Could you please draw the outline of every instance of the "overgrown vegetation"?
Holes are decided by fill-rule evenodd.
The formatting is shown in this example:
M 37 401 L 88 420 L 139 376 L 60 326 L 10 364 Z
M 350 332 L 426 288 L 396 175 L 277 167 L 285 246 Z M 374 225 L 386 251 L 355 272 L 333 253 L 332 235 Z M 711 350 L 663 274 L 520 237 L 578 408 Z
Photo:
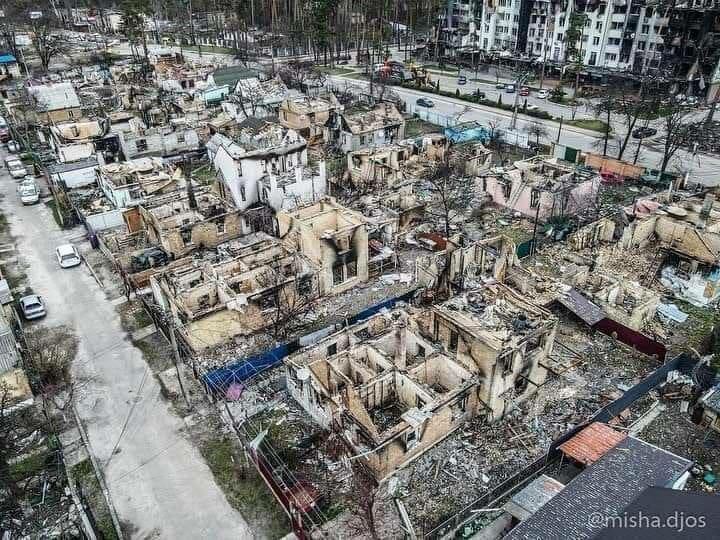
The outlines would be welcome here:
M 75 465 L 71 471 L 75 479 L 79 493 L 82 499 L 87 505 L 89 512 L 89 516 L 93 523 L 95 530 L 99 537 L 105 540 L 116 540 L 118 537 L 113 524 L 109 508 L 102 492 L 100 484 L 94 472 L 91 460 L 88 458 Z
M 246 460 L 235 441 L 226 437 L 206 441 L 200 445 L 201 452 L 217 482 L 223 490 L 229 503 L 243 515 L 252 529 L 265 532 L 264 536 L 271 538 L 280 538 L 289 532 L 291 527 L 286 514 L 274 498 L 252 463 Z

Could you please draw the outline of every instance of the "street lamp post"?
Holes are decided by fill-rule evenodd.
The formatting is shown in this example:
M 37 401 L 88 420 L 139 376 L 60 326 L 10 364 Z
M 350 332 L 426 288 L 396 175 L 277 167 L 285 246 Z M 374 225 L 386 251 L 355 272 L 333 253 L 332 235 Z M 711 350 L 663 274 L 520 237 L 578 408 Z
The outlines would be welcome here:
M 527 72 L 522 74 L 517 78 L 516 83 L 514 104 L 513 111 L 510 128 L 512 130 L 516 130 L 517 114 L 519 95 L 520 89 L 522 84 L 526 82 L 530 76 L 530 72 Z

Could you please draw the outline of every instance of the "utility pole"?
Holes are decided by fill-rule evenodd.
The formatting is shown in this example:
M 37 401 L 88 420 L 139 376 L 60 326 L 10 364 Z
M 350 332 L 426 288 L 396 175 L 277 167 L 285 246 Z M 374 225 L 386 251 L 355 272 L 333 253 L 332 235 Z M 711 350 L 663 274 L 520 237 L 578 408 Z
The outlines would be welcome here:
M 560 137 L 564 119 L 564 116 L 561 115 L 560 120 L 557 137 L 556 142 L 559 143 L 560 141 Z
M 518 76 L 516 83 L 513 113 L 510 126 L 511 131 L 516 129 L 517 115 L 518 104 L 519 98 L 519 94 L 521 86 L 528 78 L 530 74 L 527 72 Z
M 183 377 L 181 371 L 181 360 L 175 334 L 176 329 L 174 305 L 170 317 L 170 324 L 169 333 L 174 356 L 174 362 L 179 385 L 184 399 L 188 407 L 192 410 L 192 406 L 188 398 L 185 390 L 185 386 L 183 382 Z

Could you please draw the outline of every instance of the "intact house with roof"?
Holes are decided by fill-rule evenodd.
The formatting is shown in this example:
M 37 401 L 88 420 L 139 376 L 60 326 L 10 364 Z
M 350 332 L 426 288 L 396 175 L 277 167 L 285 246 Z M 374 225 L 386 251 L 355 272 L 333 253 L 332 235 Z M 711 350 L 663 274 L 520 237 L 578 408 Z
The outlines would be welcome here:
M 342 435 L 353 454 L 361 460 L 378 480 L 386 478 L 443 439 L 472 417 L 479 416 L 492 420 L 499 418 L 544 381 L 545 371 L 539 364 L 553 346 L 555 319 L 517 296 L 512 297 L 514 313 L 505 321 L 510 329 L 501 329 L 501 319 L 510 314 L 510 290 L 498 284 L 475 293 L 497 309 L 494 320 L 468 323 L 461 308 L 437 307 L 412 313 L 402 309 L 379 314 L 335 333 L 291 355 L 285 360 L 286 378 L 289 392 L 317 423 Z
M 574 464 L 573 468 L 565 467 L 566 474 L 576 473 L 570 480 L 564 479 L 564 487 L 554 486 L 543 495 L 541 505 L 516 504 L 526 498 L 517 495 L 513 497 L 514 504 L 506 504 L 504 509 L 512 515 L 509 525 L 512 529 L 504 538 L 511 540 L 534 540 L 540 538 L 571 538 L 580 540 L 594 538 L 615 518 L 621 518 L 625 510 L 647 489 L 657 487 L 682 490 L 689 476 L 692 463 L 688 460 L 636 438 L 617 431 L 605 424 L 593 423 L 561 445 L 560 450 L 565 458 Z M 611 538 L 624 537 L 618 528 L 608 528 Z M 518 506 L 526 507 L 517 513 Z M 577 466 L 582 469 L 577 473 Z
M 280 322 L 278 317 L 302 298 L 310 300 L 316 297 L 315 268 L 302 254 L 289 252 L 278 239 L 263 233 L 253 233 L 219 246 L 218 253 L 226 254 L 216 262 L 188 258 L 185 264 L 151 276 L 150 283 L 156 303 L 176 320 L 177 326 L 181 327 L 186 341 L 195 353 L 220 345 L 239 335 L 248 335 Z
M 266 204 L 275 210 L 315 202 L 326 194 L 326 174 L 324 161 L 319 162 L 316 169 L 308 166 L 306 141 L 295 131 L 256 119 L 257 125 L 243 127 L 233 139 L 216 133 L 206 145 L 209 156 L 217 173 L 221 194 L 242 210 L 258 204 Z
M 323 140 L 324 127 L 330 118 L 331 114 L 342 112 L 343 108 L 333 93 L 330 92 L 324 95 L 312 97 L 308 96 L 284 99 L 279 107 L 278 116 L 281 125 L 296 131 L 312 145 Z
M 342 293 L 368 280 L 368 229 L 366 221 L 362 215 L 339 204 L 333 198 L 326 198 L 316 203 L 290 212 L 282 211 L 277 213 L 278 236 L 282 238 L 290 250 L 303 253 L 318 269 L 318 291 L 321 296 Z
M 597 172 L 580 169 L 571 164 L 567 164 L 558 159 L 545 156 L 536 156 L 526 160 L 518 161 L 510 168 L 494 168 L 477 180 L 478 193 L 482 194 L 493 204 L 520 213 L 533 220 L 536 216 L 540 222 L 547 222 L 550 218 L 576 215 L 594 206 L 602 178 Z
M 27 90 L 33 104 L 37 121 L 42 124 L 48 125 L 77 120 L 81 119 L 82 115 L 81 104 L 72 83 L 68 82 L 61 82 L 44 85 L 29 86 Z
M 335 144 L 344 152 L 351 152 L 366 148 L 380 147 L 403 140 L 405 136 L 405 120 L 394 104 L 387 102 L 381 102 L 372 107 L 362 107 L 351 109 L 347 109 L 339 113 L 333 113 L 327 123 L 324 132 L 324 138 L 326 142 Z

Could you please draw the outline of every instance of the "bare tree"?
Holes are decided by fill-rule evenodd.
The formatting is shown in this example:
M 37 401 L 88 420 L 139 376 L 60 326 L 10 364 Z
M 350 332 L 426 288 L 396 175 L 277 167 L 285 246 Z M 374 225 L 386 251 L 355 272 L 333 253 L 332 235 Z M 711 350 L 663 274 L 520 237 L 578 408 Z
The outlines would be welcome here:
M 314 62 L 308 60 L 292 60 L 281 65 L 283 66 L 279 69 L 278 74 L 283 82 L 290 88 L 297 89 L 306 93 L 309 87 L 323 87 L 326 80 L 326 75 L 314 68 Z
M 350 489 L 345 493 L 345 500 L 351 512 L 352 517 L 348 525 L 356 530 L 356 534 L 368 535 L 374 540 L 379 540 L 380 536 L 377 529 L 378 524 L 376 518 L 376 505 L 378 497 L 378 486 L 376 481 L 360 463 L 353 461 L 351 466 L 352 472 Z
M 530 136 L 534 136 L 536 139 L 536 144 L 540 147 L 540 141 L 541 137 L 547 137 L 548 131 L 544 124 L 536 121 L 530 124 L 526 127 L 526 131 Z
M 275 341 L 285 338 L 292 329 L 302 325 L 313 308 L 317 295 L 317 288 L 312 276 L 301 274 L 299 266 L 299 261 L 295 260 L 292 264 L 282 266 L 278 263 L 268 267 L 265 271 L 257 276 L 257 282 L 264 291 L 260 301 L 268 327 L 269 332 Z
M 692 145 L 691 126 L 687 121 L 693 110 L 669 97 L 663 113 L 667 113 L 662 117 L 662 127 L 665 139 L 659 177 L 660 181 L 669 164 L 679 148 Z
M 32 45 L 39 58 L 41 65 L 43 71 L 47 72 L 52 59 L 65 53 L 66 49 L 64 44 L 60 37 L 52 33 L 49 19 L 43 17 L 33 21 L 32 26 L 33 35 L 32 38 Z
M 474 179 L 464 174 L 464 170 L 459 165 L 447 163 L 438 163 L 425 180 L 426 186 L 431 197 L 429 203 L 426 207 L 426 213 L 441 223 L 446 237 L 450 236 L 453 224 L 462 217 L 469 207 L 474 195 Z

